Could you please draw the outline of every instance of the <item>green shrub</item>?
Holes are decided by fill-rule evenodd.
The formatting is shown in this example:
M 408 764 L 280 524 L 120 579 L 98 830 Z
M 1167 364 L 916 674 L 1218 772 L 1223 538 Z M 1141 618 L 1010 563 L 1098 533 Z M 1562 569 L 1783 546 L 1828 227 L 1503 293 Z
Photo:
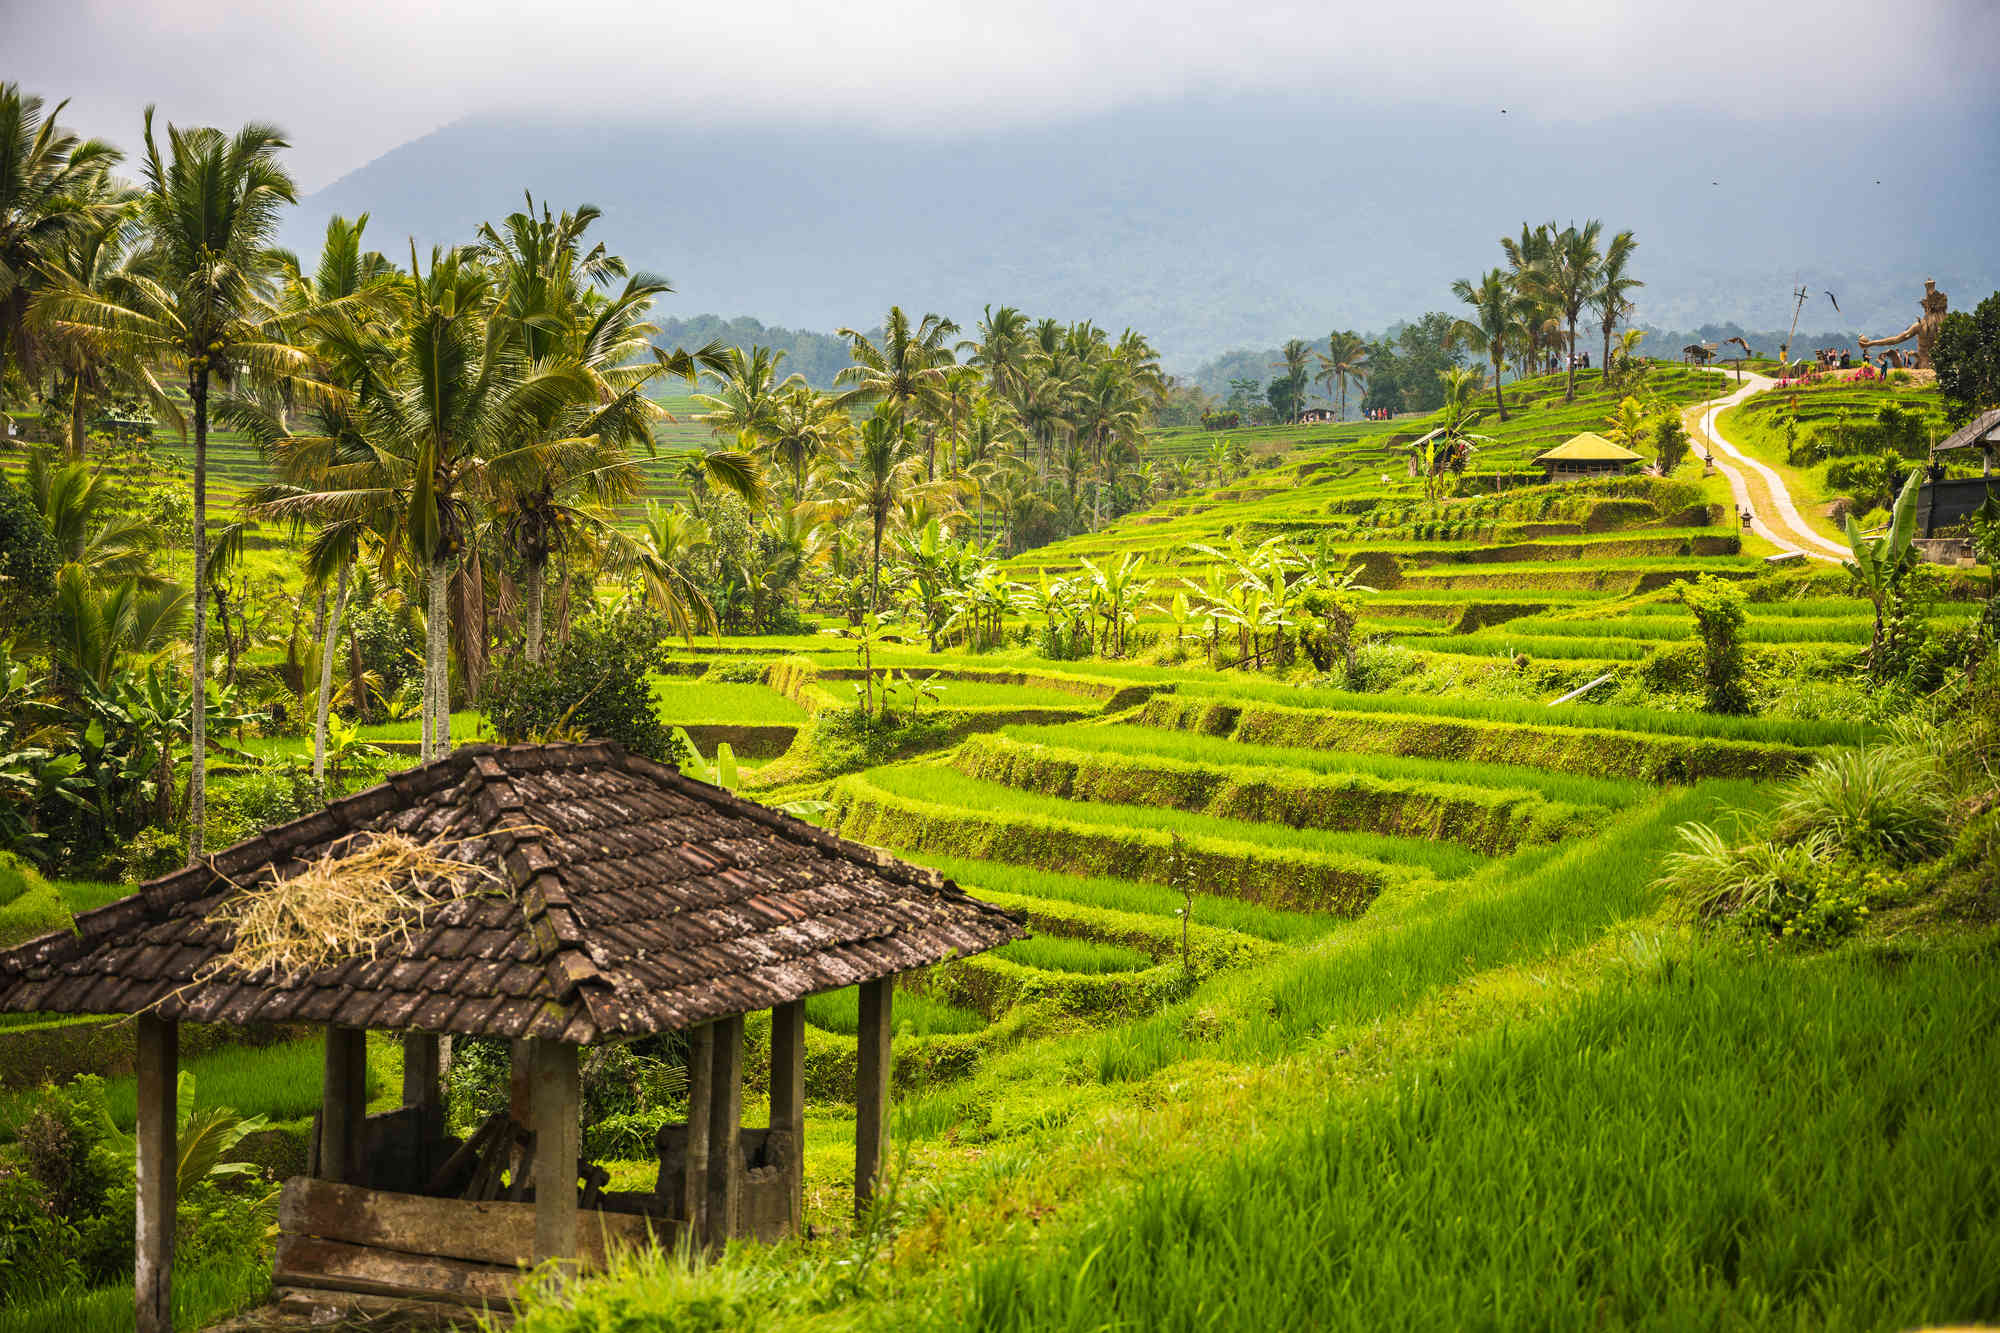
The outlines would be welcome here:
M 1793 779 L 1777 812 L 1776 835 L 1789 842 L 1824 837 L 1840 854 L 1905 863 L 1936 854 L 1948 841 L 1949 800 L 1935 766 L 1898 749 L 1878 748 L 1838 752 L 1818 758 L 1809 770 Z
M 51 1206 L 42 1188 L 29 1173 L 0 1160 L 0 1308 L 12 1308 L 44 1294 L 72 1287 L 83 1281 L 83 1271 L 75 1253 L 75 1232 Z
M 688 756 L 655 709 L 649 675 L 660 667 L 667 626 L 658 615 L 635 608 L 622 608 L 588 616 L 574 628 L 568 641 L 549 644 L 541 663 L 517 656 L 495 669 L 489 683 L 485 714 L 505 742 L 567 738 L 600 738 L 615 741 L 634 753 L 666 764 L 677 764 Z
M 1729 715 L 1749 712 L 1749 697 L 1742 640 L 1745 618 L 1743 592 L 1731 582 L 1711 575 L 1701 575 L 1694 583 L 1675 581 L 1672 591 L 1693 615 L 1702 644 L 1702 685 L 1708 711 Z

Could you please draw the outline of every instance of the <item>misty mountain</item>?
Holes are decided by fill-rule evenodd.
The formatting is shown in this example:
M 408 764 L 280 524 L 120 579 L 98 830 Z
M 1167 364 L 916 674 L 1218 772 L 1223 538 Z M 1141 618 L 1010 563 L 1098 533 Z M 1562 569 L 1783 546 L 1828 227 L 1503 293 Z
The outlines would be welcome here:
M 386 252 L 468 239 L 478 223 L 520 207 L 524 189 L 560 208 L 589 200 L 606 211 L 598 234 L 633 263 L 675 282 L 663 316 L 720 312 L 813 331 L 876 324 L 889 304 L 948 313 L 969 328 L 987 302 L 1148 332 L 1171 367 L 1187 369 L 1230 348 L 1271 346 L 1296 333 L 1322 339 L 1331 327 L 1377 329 L 1450 304 L 1449 282 L 1502 262 L 1496 239 L 1530 220 L 1597 217 L 1638 233 L 1639 320 L 1680 329 L 1729 320 L 1764 329 L 1788 324 L 1795 284 L 1814 293 L 1803 323 L 1885 333 L 1912 319 L 1924 276 L 1935 276 L 1961 309 L 2000 284 L 2000 260 L 1983 231 L 2000 201 L 2000 168 L 1971 127 L 1941 116 L 1927 139 L 1852 120 L 1769 144 L 1755 129 L 1714 115 L 1638 121 L 1595 107 L 1588 125 L 1458 113 L 1382 113 L 1328 99 L 1195 101 L 1109 112 L 1059 125 L 990 131 L 922 124 L 902 139 L 834 124 L 679 123 L 562 125 L 540 120 L 467 119 L 404 145 L 310 196 L 288 224 L 287 243 L 310 252 L 328 215 L 371 212 L 370 241 Z

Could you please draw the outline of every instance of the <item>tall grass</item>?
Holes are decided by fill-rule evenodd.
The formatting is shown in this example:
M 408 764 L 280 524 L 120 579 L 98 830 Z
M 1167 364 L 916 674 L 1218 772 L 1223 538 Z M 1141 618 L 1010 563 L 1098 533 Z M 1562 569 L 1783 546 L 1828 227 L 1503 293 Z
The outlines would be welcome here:
M 1461 1045 L 1448 1067 L 1416 1070 L 1363 1099 L 1329 1097 L 1323 1110 L 1207 1168 L 1142 1178 L 1057 1242 L 1045 1234 L 980 1263 L 922 1324 L 982 1330 L 1383 1327 L 1448 1328 L 1864 1329 L 1989 1322 L 2000 1316 L 2000 1127 L 1992 1071 L 2000 1066 L 2000 988 L 1990 985 L 1991 958 L 1927 955 L 1897 963 L 1854 952 L 1812 964 L 1718 955 L 1636 969 L 1555 1019 Z
M 174 1327 L 178 1330 L 199 1330 L 268 1298 L 271 1262 L 268 1251 L 254 1253 L 219 1255 L 175 1269 L 173 1284 Z M 130 1333 L 134 1326 L 134 1293 L 130 1282 L 116 1285 L 55 1293 L 44 1298 L 0 1308 L 0 1333 Z
M 1132 725 L 1063 727 L 1019 725 L 1002 729 L 1009 738 L 1088 751 L 1155 756 L 1204 764 L 1288 767 L 1326 774 L 1358 774 L 1386 779 L 1478 788 L 1494 794 L 1520 792 L 1570 804 L 1621 807 L 1650 796 L 1655 788 L 1638 780 L 1570 774 L 1503 764 L 1452 761 L 1245 743 L 1203 734 Z
M 1224 994 L 1247 986 L 1257 991 L 1234 996 L 1245 1017 L 1221 1039 L 1224 1054 L 1244 1061 L 1266 1060 L 1331 1027 L 1374 1020 L 1461 976 L 1578 946 L 1610 924 L 1652 911 L 1662 895 L 1654 880 L 1659 862 L 1685 821 L 1713 818 L 1721 809 L 1762 809 L 1773 797 L 1749 781 L 1708 781 L 1608 822 L 1603 837 L 1589 842 L 1519 853 L 1443 893 L 1382 895 L 1368 913 L 1337 935 L 1238 982 L 1225 977 L 1214 983 Z M 1099 1078 L 1111 1081 L 1145 1077 L 1174 1061 L 1214 1052 L 1204 1041 L 1187 1036 L 1179 1006 L 1098 1038 Z
M 1007 944 L 994 951 L 995 955 L 1024 966 L 1055 972 L 1098 974 L 1144 970 L 1152 966 L 1155 960 L 1150 954 L 1128 946 L 1100 941 L 1048 935 L 1037 935 Z
M 805 712 L 798 704 L 775 689 L 762 684 L 710 681 L 655 675 L 650 682 L 655 709 L 671 724 L 793 724 L 805 721 Z
M 227 1106 L 247 1115 L 265 1115 L 276 1121 L 311 1115 L 321 1104 L 324 1047 L 319 1039 L 310 1039 L 264 1047 L 225 1047 L 182 1059 L 181 1068 L 194 1076 L 197 1106 Z M 114 1122 L 128 1131 L 136 1124 L 136 1080 L 129 1075 L 105 1079 L 106 1101 Z M 0 1095 L 0 1139 L 11 1139 L 20 1121 L 31 1108 L 34 1091 Z M 387 1086 L 386 1075 L 373 1060 L 368 1073 L 371 1098 Z
M 1450 699 L 1426 696 L 1360 694 L 1343 690 L 1244 681 L 1219 684 L 1192 681 L 1179 687 L 1182 694 L 1220 695 L 1293 707 L 1445 717 L 1563 727 L 1589 727 L 1700 738 L 1774 742 L 1805 746 L 1863 745 L 1881 730 L 1861 723 L 1829 721 L 1796 721 L 1577 703 L 1553 709 L 1544 704 L 1509 700 Z
M 1004 811 L 1089 825 L 1111 825 L 1122 829 L 1141 828 L 1278 848 L 1362 858 L 1380 863 L 1418 867 L 1445 878 L 1459 877 L 1485 862 L 1486 858 L 1455 843 L 1387 835 L 1292 828 L 1142 806 L 1073 801 L 1038 794 L 968 777 L 954 769 L 920 765 L 869 770 L 868 781 L 883 791 L 921 801 L 979 811 Z
M 902 858 L 934 868 L 971 891 L 990 890 L 1153 916 L 1174 917 L 1185 903 L 1181 891 L 1152 883 L 1094 876 L 1081 876 L 1006 863 L 900 851 Z M 1303 942 L 1331 932 L 1343 919 L 1326 913 L 1293 912 L 1230 898 L 1207 896 L 1196 899 L 1195 921 L 1277 942 Z
M 979 1013 L 952 1005 L 924 994 L 898 989 L 892 1003 L 892 1022 L 895 1029 L 915 1035 L 977 1032 L 987 1026 L 987 1020 Z M 805 1001 L 807 1022 L 825 1031 L 851 1036 L 859 1031 L 858 989 L 849 988 L 810 996 Z

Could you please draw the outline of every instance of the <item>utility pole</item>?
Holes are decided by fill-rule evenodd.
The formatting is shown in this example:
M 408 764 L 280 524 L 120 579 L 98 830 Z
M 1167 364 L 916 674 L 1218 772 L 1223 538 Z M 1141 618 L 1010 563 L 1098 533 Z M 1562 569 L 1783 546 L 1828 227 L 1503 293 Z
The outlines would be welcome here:
M 1781 364 L 1785 373 L 1789 375 L 1789 351 L 1791 340 L 1795 336 L 1798 319 L 1804 303 L 1808 298 L 1808 290 L 1801 284 L 1794 290 L 1795 306 L 1790 328 L 1785 342 L 1781 348 Z

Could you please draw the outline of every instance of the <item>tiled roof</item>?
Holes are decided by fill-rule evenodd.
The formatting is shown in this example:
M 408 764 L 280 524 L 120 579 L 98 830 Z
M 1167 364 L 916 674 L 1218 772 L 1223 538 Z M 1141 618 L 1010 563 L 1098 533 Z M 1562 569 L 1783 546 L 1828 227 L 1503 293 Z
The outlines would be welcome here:
M 146 883 L 137 894 L 76 917 L 77 933 L 50 935 L 0 954 L 0 1012 L 156 1013 L 165 1018 L 230 1023 L 304 1021 L 383 1029 L 555 1039 L 576 1043 L 681 1028 L 985 950 L 1024 934 L 1013 917 L 967 896 L 950 881 L 602 742 L 572 745 L 468 747 L 218 853 L 203 864 Z M 196 976 L 230 949 L 234 932 L 210 919 L 222 903 L 353 844 L 369 830 L 460 840 L 449 855 L 489 867 L 500 880 L 461 893 L 442 887 L 407 937 L 386 939 L 375 958 L 353 958 L 301 977 Z
M 1977 446 L 1989 447 L 1996 442 L 2000 442 L 2000 407 L 1980 414 L 1933 447 L 1939 452 Z

